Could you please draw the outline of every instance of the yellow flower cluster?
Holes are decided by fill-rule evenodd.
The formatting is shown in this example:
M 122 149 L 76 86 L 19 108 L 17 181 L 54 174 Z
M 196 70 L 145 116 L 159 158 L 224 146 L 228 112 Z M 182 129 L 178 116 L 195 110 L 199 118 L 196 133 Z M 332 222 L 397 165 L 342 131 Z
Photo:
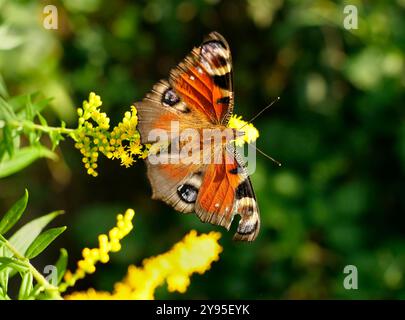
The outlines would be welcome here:
M 110 143 L 111 149 L 107 154 L 107 158 L 116 158 L 121 160 L 121 165 L 122 165 L 128 168 L 135 162 L 134 156 L 136 157 L 145 158 L 148 154 L 146 149 L 140 142 L 140 135 L 136 128 L 138 121 L 137 112 L 136 108 L 132 105 L 131 111 L 127 111 L 122 121 L 115 127 L 111 133 Z
M 89 125 L 88 119 L 92 119 L 98 125 L 100 129 L 108 130 L 110 126 L 109 125 L 110 120 L 105 113 L 101 113 L 99 109 L 102 104 L 101 98 L 92 91 L 89 95 L 89 100 L 83 102 L 83 108 L 78 108 L 77 111 L 79 118 L 79 128 L 86 124 Z M 92 128 L 91 124 L 88 128 Z
M 99 235 L 98 240 L 99 244 L 98 248 L 88 249 L 90 248 L 83 248 L 82 255 L 83 259 L 77 262 L 77 270 L 73 273 L 67 271 L 64 278 L 65 282 L 61 284 L 60 291 L 63 292 L 70 286 L 74 286 L 77 280 L 84 278 L 86 274 L 91 274 L 95 272 L 97 262 L 106 263 L 109 261 L 109 252 L 116 252 L 120 251 L 121 247 L 120 241 L 133 229 L 132 219 L 134 218 L 135 212 L 131 209 L 127 209 L 124 215 L 120 214 L 117 215 L 117 223 L 115 227 L 110 230 L 108 234 L 103 234 Z
M 259 134 L 258 130 L 254 127 L 252 123 L 249 123 L 243 120 L 241 116 L 233 115 L 231 116 L 231 117 L 228 124 L 228 127 L 244 132 L 244 135 L 236 138 L 235 143 L 238 146 L 243 146 L 245 142 L 246 143 L 250 143 L 256 141 L 259 136 Z
M 190 278 L 193 273 L 197 273 L 202 274 L 208 270 L 213 262 L 218 260 L 222 248 L 218 243 L 221 234 L 217 232 L 211 232 L 208 234 L 197 235 L 197 232 L 193 230 L 181 241 L 174 245 L 170 251 L 152 258 L 144 259 L 142 267 L 130 266 L 127 274 L 123 281 L 116 283 L 113 293 L 105 292 L 100 292 L 90 289 L 84 292 L 76 292 L 64 297 L 67 299 L 127 299 L 154 299 L 154 295 L 156 288 L 166 282 L 170 292 L 176 291 L 181 293 L 185 292 L 190 284 Z
M 106 113 L 99 111 L 102 104 L 101 98 L 93 92 L 90 92 L 88 100 L 83 102 L 82 108 L 78 108 L 77 111 L 79 117 L 78 124 L 78 128 L 73 136 L 76 141 L 75 147 L 80 150 L 83 156 L 82 160 L 89 175 L 96 177 L 98 174 L 97 170 L 99 153 L 101 152 L 109 158 L 116 158 L 121 160 L 121 165 L 128 167 L 134 163 L 136 157 L 143 158 L 147 157 L 147 147 L 140 144 L 140 136 L 136 128 L 138 121 L 136 108 L 131 106 L 131 111 L 126 112 L 122 121 L 110 132 L 110 121 Z
M 110 120 L 105 113 L 100 112 L 100 107 L 102 104 L 101 98 L 93 92 L 90 92 L 88 101 L 84 101 L 82 107 L 77 109 L 78 117 L 79 115 L 78 126 L 75 136 L 76 142 L 75 147 L 80 150 L 80 151 L 83 156 L 82 160 L 89 175 L 96 177 L 98 174 L 96 170 L 99 151 L 110 151 L 108 131 L 110 126 L 109 124 Z

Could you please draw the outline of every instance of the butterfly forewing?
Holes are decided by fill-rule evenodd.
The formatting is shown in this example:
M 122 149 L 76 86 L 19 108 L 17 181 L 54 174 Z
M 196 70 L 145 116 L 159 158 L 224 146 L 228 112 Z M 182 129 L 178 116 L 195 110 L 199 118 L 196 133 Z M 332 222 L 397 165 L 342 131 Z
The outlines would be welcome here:
M 202 117 L 206 117 L 213 123 L 226 125 L 232 112 L 234 103 L 233 98 L 232 63 L 230 49 L 225 39 L 217 33 L 213 31 L 206 39 L 200 47 L 194 48 L 190 54 L 174 69 L 171 71 L 169 82 L 177 92 L 184 102 L 189 106 L 202 114 Z

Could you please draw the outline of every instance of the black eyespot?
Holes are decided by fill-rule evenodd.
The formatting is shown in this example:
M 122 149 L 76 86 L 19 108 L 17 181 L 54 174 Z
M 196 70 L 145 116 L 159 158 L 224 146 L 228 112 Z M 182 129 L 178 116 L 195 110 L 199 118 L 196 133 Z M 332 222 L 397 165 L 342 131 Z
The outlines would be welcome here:
M 163 94 L 162 101 L 163 105 L 168 106 L 173 106 L 179 102 L 180 100 L 180 99 L 177 94 L 172 90 L 174 89 L 168 88 Z
M 193 203 L 196 201 L 198 192 L 198 189 L 193 186 L 188 184 L 183 184 L 185 185 L 180 185 L 177 190 L 177 192 L 179 196 L 184 202 L 189 203 Z

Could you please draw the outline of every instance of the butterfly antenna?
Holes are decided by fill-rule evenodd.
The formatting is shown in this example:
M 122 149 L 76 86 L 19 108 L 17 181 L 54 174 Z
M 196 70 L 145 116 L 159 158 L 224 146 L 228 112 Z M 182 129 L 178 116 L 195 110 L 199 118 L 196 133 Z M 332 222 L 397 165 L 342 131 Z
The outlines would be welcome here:
M 253 147 L 260 153 L 264 156 L 269 159 L 275 163 L 279 166 L 283 165 L 281 163 L 270 156 L 268 155 L 264 152 L 258 148 L 254 145 L 252 144 L 248 144 Z
M 275 99 L 268 105 L 264 108 L 252 118 L 251 119 L 251 120 L 247 122 L 241 127 L 237 130 L 240 130 L 245 126 L 250 123 L 251 123 L 258 117 L 275 103 L 280 100 L 280 97 L 278 97 Z M 279 166 L 283 165 L 281 163 L 265 153 L 254 145 L 252 144 L 249 145 L 253 147 L 258 151 L 258 152 L 275 163 Z
M 259 112 L 252 118 L 241 127 L 238 129 L 240 130 L 245 126 L 250 123 L 251 123 L 264 112 L 269 108 L 275 103 L 280 100 L 280 97 L 278 97 L 275 99 L 268 105 Z

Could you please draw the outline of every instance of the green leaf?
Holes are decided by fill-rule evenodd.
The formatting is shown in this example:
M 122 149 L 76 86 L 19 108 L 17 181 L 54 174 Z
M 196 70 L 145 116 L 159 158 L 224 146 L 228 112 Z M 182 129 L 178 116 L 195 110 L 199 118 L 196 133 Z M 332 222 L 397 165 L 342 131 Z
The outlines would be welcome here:
M 6 294 L 6 291 L 7 293 L 9 274 L 11 269 L 9 268 L 5 268 L 5 269 L 0 271 L 0 288 L 2 288 Z M 10 251 L 6 251 L 6 250 L 5 246 L 1 246 L 3 247 L 0 247 L 0 255 L 1 257 L 5 257 Z
M 9 125 L 5 125 L 3 129 L 3 134 L 4 144 L 7 151 L 10 157 L 12 157 L 14 154 L 14 144 L 12 134 L 12 130 L 10 126 Z
M 10 271 L 11 269 L 6 267 L 4 270 L 1 270 L 0 275 L 0 288 L 1 288 L 6 292 L 7 292 L 8 286 L 8 282 Z
M 32 121 L 34 117 L 33 104 L 32 106 L 31 96 L 29 95 L 27 95 L 25 108 L 26 116 L 26 120 L 28 120 Z
M 53 228 L 46 231 L 38 236 L 34 241 L 28 248 L 25 255 L 27 259 L 31 259 L 35 257 L 41 253 L 42 251 L 48 247 L 50 243 L 54 241 L 60 234 L 66 230 L 66 227 L 60 227 L 56 228 Z
M 7 295 L 6 291 L 1 287 L 0 288 L 0 300 L 10 300 L 10 299 Z
M 49 134 L 50 140 L 51 138 L 52 146 L 52 151 L 59 145 L 60 141 L 64 140 L 64 138 L 59 132 L 55 131 L 51 131 Z
M 1 249 L 3 245 L 7 242 L 6 238 L 4 237 L 0 234 L 0 249 Z M 0 256 L 1 258 L 1 254 Z
M 58 284 L 60 283 L 66 271 L 68 259 L 68 254 L 66 250 L 67 249 L 62 248 L 60 251 L 60 255 L 58 260 L 57 261 L 55 266 L 56 266 L 58 274 Z
M 31 131 L 27 133 L 28 137 L 28 138 L 30 145 L 39 146 L 41 145 L 39 144 L 38 143 L 39 140 L 41 135 L 39 132 L 35 131 Z
M 31 97 L 34 99 L 38 96 L 39 92 L 32 92 L 30 93 L 25 93 L 11 97 L 8 101 L 9 104 L 12 108 L 16 114 L 18 114 L 19 118 L 26 120 L 26 107 L 29 97 Z
M 0 221 L 0 234 L 4 234 L 19 220 L 23 213 L 27 205 L 28 199 L 28 192 L 26 189 L 25 192 L 24 196 L 17 201 L 9 210 Z
M 33 106 L 32 102 L 31 95 L 27 95 L 25 109 L 25 120 L 27 120 L 31 122 L 34 120 L 35 112 L 34 114 Z M 39 139 L 39 135 L 36 131 L 32 130 L 29 130 L 29 131 L 25 133 L 28 135 L 28 138 L 31 145 L 35 144 Z
M 10 265 L 14 260 L 14 259 L 6 257 L 0 257 L 0 272 L 2 271 Z
M 38 299 L 38 295 L 44 290 L 43 286 L 41 284 L 37 283 L 34 287 L 32 291 L 31 296 L 35 298 L 36 299 Z
M 45 118 L 38 112 L 37 111 L 37 116 L 39 120 L 41 125 L 45 127 L 49 126 L 48 125 L 48 124 Z
M 9 242 L 21 255 L 25 255 L 28 248 L 38 236 L 42 231 L 53 219 L 62 214 L 65 211 L 55 211 L 48 214 L 31 221 L 19 229 L 14 235 L 10 237 Z
M 0 256 L 0 267 L 2 264 L 6 264 L 9 263 L 13 261 L 13 259 L 6 257 Z
M 22 274 L 22 279 L 19 291 L 18 298 L 20 300 L 26 300 L 30 295 L 33 289 L 33 277 L 32 273 L 28 271 Z
M 8 92 L 3 78 L 0 73 L 0 96 L 5 97 L 3 98 L 8 98 Z
M 0 119 L 8 121 L 12 120 L 17 118 L 14 112 L 12 107 L 6 100 L 1 97 L 0 98 Z
M 13 148 L 14 150 L 18 150 L 20 147 L 21 138 L 19 133 L 17 132 L 19 131 L 13 131 L 16 133 L 13 138 Z
M 6 268 L 11 268 L 16 270 L 19 272 L 26 272 L 28 269 L 28 267 L 17 260 L 12 258 L 6 257 L 0 257 L 0 271 L 2 271 Z
M 31 221 L 22 227 L 10 237 L 9 242 L 21 255 L 25 255 L 27 249 L 38 236 L 45 227 L 56 217 L 63 213 L 63 211 L 55 211 Z M 16 274 L 16 270 L 14 269 L 6 268 L 0 272 L 0 285 L 7 290 L 8 279 Z M 12 257 L 13 253 L 4 246 L 0 248 L 0 256 L 8 257 Z M 1 241 L 1 235 L 0 238 Z
M 32 114 L 35 116 L 37 112 L 41 112 L 54 98 L 41 98 L 35 101 L 39 95 L 38 91 L 33 93 L 17 95 L 18 96 L 14 96 L 8 100 L 8 103 L 14 112 L 17 113 L 19 120 L 27 120 L 27 102 L 29 98 L 31 101 Z
M 14 157 L 5 157 L 0 163 L 0 178 L 6 177 L 19 171 L 23 169 L 32 163 L 36 160 L 40 158 L 48 158 L 53 160 L 57 160 L 57 155 L 48 149 L 42 146 L 28 146 L 15 151 Z
M 1 140 L 0 141 L 0 163 L 2 159 L 6 152 L 6 144 L 4 140 L 5 139 Z

